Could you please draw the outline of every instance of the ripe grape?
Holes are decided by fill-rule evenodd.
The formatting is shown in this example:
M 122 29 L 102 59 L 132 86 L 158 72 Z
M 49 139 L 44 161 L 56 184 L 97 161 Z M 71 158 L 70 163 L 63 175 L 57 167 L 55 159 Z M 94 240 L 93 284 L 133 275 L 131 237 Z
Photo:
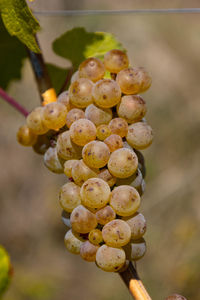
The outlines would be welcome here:
M 119 135 L 115 134 L 112 134 L 104 140 L 104 142 L 109 148 L 110 152 L 113 152 L 118 149 L 123 147 L 123 143 L 122 139 Z
M 67 111 L 66 106 L 61 103 L 57 102 L 53 102 L 46 105 L 43 110 L 43 121 L 45 125 L 47 128 L 56 130 L 62 127 L 66 124 L 66 119 Z
M 97 169 L 92 169 L 87 166 L 84 162 L 83 160 L 78 160 L 77 162 L 72 169 L 71 175 L 76 184 L 79 184 L 77 185 L 82 186 L 83 183 L 90 178 L 97 177 L 99 172 L 99 170 Z
M 79 67 L 79 77 L 86 78 L 88 78 L 94 82 L 98 81 L 99 79 L 103 78 L 105 71 L 104 65 L 103 64 L 99 59 L 91 57 L 82 62 Z
M 122 185 L 115 188 L 114 189 L 111 194 L 110 204 L 111 206 L 118 215 L 123 216 L 130 216 L 134 214 L 138 209 L 140 205 L 140 196 L 136 189 L 130 186 L 126 185 Z
M 152 128 L 147 124 L 142 122 L 138 122 L 129 126 L 128 131 L 128 133 L 126 137 L 128 143 L 134 148 L 140 150 L 144 149 L 151 145 L 153 138 L 153 133 Z
M 91 230 L 88 237 L 90 242 L 95 245 L 98 245 L 103 242 L 103 239 L 101 230 L 97 229 L 92 229 L 94 230 Z
M 89 142 L 95 140 L 96 138 L 96 128 L 94 124 L 89 120 L 85 119 L 79 119 L 72 124 L 70 128 L 70 136 L 73 142 L 78 145 L 81 146 L 83 146 Z
M 151 78 L 148 73 L 143 69 L 145 68 L 137 67 L 132 68 L 130 67 L 122 70 L 117 74 L 116 81 L 120 87 L 122 92 L 125 94 L 129 94 L 128 95 L 141 93 L 147 90 L 151 85 Z
M 116 214 L 114 210 L 113 210 L 111 206 L 108 205 L 106 206 L 105 207 L 101 209 L 96 212 L 96 218 L 99 224 L 104 225 L 113 220 L 116 218 Z
M 100 178 L 107 182 L 110 187 L 112 187 L 116 182 L 116 177 L 115 177 L 111 174 L 107 168 L 103 168 L 105 169 L 101 169 L 100 173 L 98 174 L 98 178 Z
M 75 71 L 77 72 L 74 72 L 72 76 L 70 82 L 71 80 L 71 84 L 72 83 L 78 79 L 80 78 L 79 75 L 79 71 Z
M 37 139 L 36 143 L 32 146 L 34 151 L 39 154 L 44 155 L 44 154 L 51 145 L 50 137 L 49 139 L 46 134 L 44 135 L 39 135 L 37 138 Z
M 97 126 L 104 124 L 108 124 L 111 121 L 112 117 L 112 110 L 109 108 L 104 108 L 106 109 L 100 108 L 98 107 L 93 104 L 91 104 L 86 108 L 85 113 L 85 117 L 91 121 Z
M 79 163 L 79 160 L 73 159 L 75 160 L 71 160 L 65 161 L 64 166 L 64 173 L 67 177 L 71 178 L 72 176 L 72 170 L 74 166 L 75 166 L 78 161 Z
M 80 248 L 80 256 L 85 260 L 89 262 L 94 262 L 96 259 L 96 253 L 99 247 L 99 246 L 93 244 L 89 241 L 87 241 L 83 243 Z
M 119 178 L 126 178 L 132 175 L 137 170 L 138 164 L 138 160 L 136 154 L 132 151 L 126 148 L 120 148 L 111 153 L 108 163 L 108 168 L 111 174 Z
M 69 92 L 67 91 L 62 92 L 59 96 L 58 95 L 57 102 L 62 104 L 66 106 L 64 107 L 66 107 L 68 112 L 73 108 L 73 106 L 70 102 L 69 97 Z
M 131 230 L 131 239 L 137 240 L 138 239 L 139 239 L 145 234 L 146 230 L 146 221 L 143 215 L 142 214 L 137 212 L 133 216 L 129 217 L 125 217 L 123 218 L 129 226 Z
M 80 187 L 72 182 L 69 182 L 67 183 L 61 187 L 59 194 L 59 201 L 62 208 L 68 212 L 72 212 L 74 208 L 81 204 L 80 189 Z
M 20 127 L 17 133 L 17 140 L 21 145 L 26 146 L 32 146 L 36 143 L 37 139 L 37 135 L 35 135 L 27 125 L 24 125 Z
M 117 112 L 119 116 L 119 117 L 123 118 L 129 123 L 134 123 L 139 121 L 143 118 L 146 113 L 147 110 L 145 101 L 143 100 L 141 96 L 137 95 L 127 95 L 122 97 L 120 102 L 117 106 Z
M 92 103 L 92 94 L 93 82 L 90 80 L 86 78 L 81 78 L 79 79 L 78 79 L 71 84 L 69 88 L 69 93 L 70 103 L 71 103 L 75 106 L 80 108 L 84 108 L 88 106 L 88 105 Z
M 125 119 L 119 118 L 115 118 L 111 120 L 109 124 L 109 127 L 112 133 L 115 134 L 120 135 L 118 136 L 125 137 L 127 135 L 128 131 L 128 124 Z
M 73 230 L 79 233 L 88 233 L 97 226 L 97 222 L 95 214 L 94 214 L 82 205 L 78 205 L 72 212 L 70 217 L 70 221 Z
M 44 163 L 47 168 L 51 171 L 55 173 L 63 173 L 63 167 L 61 162 L 62 162 L 59 158 L 57 154 L 57 152 L 56 148 L 51 147 L 50 146 L 46 152 L 45 151 L 44 158 Z
M 97 128 L 97 134 L 96 134 L 98 139 L 102 141 L 106 139 L 107 137 L 111 135 L 111 131 L 108 125 L 106 124 L 101 124 L 103 125 L 99 125 Z
M 142 238 L 138 240 L 131 240 L 131 242 L 127 245 L 122 248 L 124 249 L 126 254 L 126 258 L 131 261 L 136 261 L 140 259 L 145 255 L 146 251 L 146 243 L 144 239 Z
M 127 178 L 118 178 L 116 182 L 116 186 L 125 185 L 129 185 L 137 189 L 138 188 L 139 188 L 142 183 L 143 178 L 142 175 L 141 170 L 140 172 L 139 167 L 136 172 L 131 176 Z
M 70 213 L 65 211 L 64 209 L 62 212 L 62 213 L 61 217 L 63 222 L 68 228 L 69 230 L 71 228 L 70 217 Z
M 49 130 L 45 125 L 43 122 L 43 111 L 44 107 L 36 107 L 27 117 L 26 121 L 28 126 L 34 134 L 40 135 L 44 134 Z
M 127 68 L 129 66 L 129 62 L 128 57 L 123 51 L 116 49 L 114 49 L 108 52 L 104 55 L 104 63 L 105 67 L 109 72 L 113 73 L 117 73 L 123 69 Z
M 81 203 L 87 207 L 94 208 L 101 208 L 103 207 L 109 202 L 111 193 L 109 185 L 103 180 L 99 178 L 90 178 L 82 185 L 80 193 L 81 197 Z
M 176 294 L 174 294 L 169 296 L 164 300 L 187 300 L 184 296 Z
M 104 108 L 109 108 L 114 106 L 120 101 L 121 95 L 121 91 L 119 86 L 115 80 L 109 79 L 103 79 L 99 81 L 94 85 L 92 93 L 94 101 L 95 102 L 97 106 Z
M 66 117 L 66 123 L 68 128 L 70 128 L 70 127 L 73 123 L 74 122 L 79 119 L 83 119 L 85 118 L 85 114 L 83 110 L 76 108 L 72 108 L 74 109 L 71 109 L 68 113 Z
M 82 152 L 82 156 L 84 161 L 89 167 L 94 168 L 100 168 L 104 167 L 107 163 L 109 159 L 110 155 L 110 152 L 108 146 L 104 143 L 100 141 L 93 141 L 91 142 L 90 142 L 84 146 Z
M 65 131 L 58 136 L 57 145 L 57 152 L 59 156 L 60 157 L 66 160 L 77 159 L 81 158 L 81 154 L 82 148 L 78 146 L 72 142 L 70 137 L 70 133 L 69 131 Z
M 108 246 L 115 247 L 121 247 L 129 243 L 129 242 L 131 238 L 131 230 L 129 226 L 125 221 L 118 219 L 114 220 L 113 220 L 108 223 L 103 227 L 102 232 L 103 239 Z
M 116 248 L 110 247 L 106 245 L 102 245 L 97 251 L 96 256 L 96 262 L 99 267 L 103 270 L 109 272 L 117 272 L 124 264 L 126 260 L 126 256 L 124 250 L 121 248 Z
M 74 254 L 79 254 L 80 252 L 81 245 L 83 244 L 84 240 L 78 237 L 78 236 L 74 234 L 72 230 L 69 230 L 66 234 L 64 238 L 65 245 L 68 251 Z

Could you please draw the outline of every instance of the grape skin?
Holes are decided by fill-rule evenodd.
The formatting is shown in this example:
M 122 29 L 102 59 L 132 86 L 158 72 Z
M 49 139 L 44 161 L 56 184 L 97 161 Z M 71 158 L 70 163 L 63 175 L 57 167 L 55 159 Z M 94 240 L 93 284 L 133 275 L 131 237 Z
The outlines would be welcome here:
M 138 150 L 141 150 L 146 148 L 150 146 L 153 140 L 153 133 L 152 128 L 147 124 L 142 122 L 138 122 L 129 126 L 128 131 L 128 133 L 126 137 L 128 143 L 134 148 Z
M 142 238 L 138 240 L 131 240 L 131 242 L 127 245 L 122 248 L 124 249 L 126 254 L 126 258 L 131 261 L 136 261 L 140 259 L 145 255 L 146 251 L 146 243 L 144 239 Z
M 110 155 L 110 152 L 108 146 L 104 143 L 100 141 L 93 141 L 91 142 L 90 142 L 84 146 L 82 152 L 82 156 L 84 161 L 89 167 L 94 168 L 100 168 L 104 167 L 107 163 L 109 159 Z
M 57 152 L 59 156 L 60 157 L 66 160 L 77 159 L 81 158 L 81 154 L 82 148 L 78 146 L 72 142 L 70 137 L 70 133 L 69 131 L 65 131 L 58 136 L 57 144 L 56 149 L 57 147 Z
M 79 184 L 77 185 L 82 186 L 83 183 L 90 178 L 97 177 L 99 172 L 99 170 L 97 169 L 92 169 L 87 166 L 84 162 L 83 160 L 79 160 L 74 166 L 72 169 L 72 174 L 71 172 L 72 177 L 76 184 Z
M 26 119 L 27 125 L 31 130 L 34 134 L 39 135 L 45 134 L 49 129 L 47 128 L 43 122 L 43 107 L 37 107 L 30 113 L 29 114 Z
M 72 176 L 72 170 L 74 166 L 75 166 L 78 161 L 79 163 L 79 160 L 74 160 L 76 159 L 72 160 L 65 161 L 64 166 L 64 173 L 67 177 L 71 178 Z
M 110 247 L 106 245 L 102 245 L 97 251 L 96 256 L 96 262 L 99 267 L 103 270 L 109 272 L 117 272 L 124 264 L 126 260 L 126 258 L 124 250 L 121 248 L 116 248 Z
M 94 82 L 95 82 L 103 78 L 105 71 L 104 65 L 103 64 L 99 59 L 91 57 L 82 62 L 79 67 L 79 77 L 88 78 Z
M 125 137 L 127 135 L 128 131 L 128 124 L 125 119 L 119 118 L 115 118 L 111 120 L 109 124 L 109 127 L 112 133 L 115 134 L 120 135 L 118 136 Z
M 138 165 L 138 160 L 136 154 L 132 151 L 126 148 L 120 148 L 111 153 L 108 163 L 108 168 L 111 174 L 116 177 L 119 178 L 126 178 L 134 174 L 134 173 L 137 169 Z
M 91 104 L 86 108 L 85 113 L 85 117 L 89 120 L 91 121 L 97 126 L 104 124 L 108 124 L 111 121 L 112 117 L 112 110 L 109 108 L 105 108 L 105 109 L 97 107 L 96 105 L 92 104 Z
M 95 102 L 97 106 L 104 108 L 109 108 L 115 106 L 120 101 L 121 97 L 121 91 L 119 85 L 114 80 L 110 79 L 104 79 L 97 81 L 93 88 L 92 93 L 94 101 Z
M 88 238 L 89 236 L 89 240 L 92 244 L 96 245 L 99 245 L 102 241 L 103 243 L 103 239 L 101 230 L 97 229 L 92 229 L 94 230 L 90 231 L 89 235 Z
M 183 296 L 178 294 L 174 294 L 169 296 L 164 300 L 188 300 Z
M 72 83 L 80 78 L 79 75 L 79 71 L 75 71 L 77 72 L 74 72 L 71 78 L 70 82 Z
M 17 135 L 17 140 L 21 145 L 26 146 L 32 146 L 36 143 L 37 139 L 37 135 L 34 134 L 27 125 L 25 125 L 21 126 L 18 130 Z
M 88 233 L 97 226 L 97 223 L 96 216 L 86 208 L 82 205 L 78 205 L 72 212 L 70 218 L 70 222 L 74 231 L 80 233 Z
M 118 149 L 123 147 L 123 143 L 122 139 L 119 135 L 115 134 L 112 134 L 104 140 L 104 142 L 109 148 L 110 152 L 113 152 Z
M 105 67 L 109 72 L 113 73 L 117 73 L 123 69 L 128 67 L 129 66 L 129 62 L 128 57 L 123 51 L 116 49 L 114 49 L 108 52 L 104 55 L 104 63 Z
M 63 222 L 68 228 L 69 229 L 71 229 L 70 217 L 70 213 L 65 211 L 64 209 L 62 212 L 62 213 L 61 217 Z
M 51 147 L 50 146 L 46 152 L 45 151 L 44 158 L 44 163 L 47 168 L 51 171 L 58 174 L 63 173 L 63 167 L 59 158 L 57 154 L 57 152 L 56 148 Z
M 47 135 L 39 135 L 37 138 L 37 139 L 36 143 L 32 146 L 34 151 L 38 154 L 44 155 L 47 150 L 50 146 L 51 144 L 50 140 Z
M 58 95 L 57 102 L 62 104 L 66 106 L 64 107 L 66 107 L 68 112 L 74 107 L 70 102 L 69 97 L 69 92 L 67 91 L 62 92 L 59 96 Z
M 95 208 L 101 208 L 103 207 L 109 202 L 111 193 L 109 185 L 103 180 L 99 178 L 90 178 L 82 185 L 80 193 L 81 197 L 82 204 L 86 206 L 86 207 Z
M 66 106 L 61 103 L 57 102 L 53 102 L 46 105 L 43 110 L 43 122 L 44 124 L 47 128 L 56 130 L 62 127 L 66 124 L 66 119 L 67 111 Z
M 73 142 L 78 145 L 81 146 L 83 146 L 89 142 L 95 140 L 96 138 L 96 128 L 94 124 L 90 121 L 86 119 L 79 119 L 72 124 L 70 128 L 70 136 Z
M 116 182 L 116 186 L 125 185 L 129 185 L 137 189 L 139 188 L 142 183 L 143 178 L 142 175 L 142 174 L 139 168 L 138 168 L 136 172 L 137 173 L 135 173 L 131 176 L 127 178 L 118 178 Z
M 61 187 L 59 194 L 59 201 L 61 206 L 64 210 L 68 212 L 72 212 L 74 208 L 81 204 L 80 189 L 80 187 L 72 182 L 69 182 L 67 183 Z
M 101 209 L 96 212 L 96 217 L 97 221 L 99 224 L 104 225 L 113 220 L 116 218 L 116 214 L 114 210 L 113 210 L 111 206 L 108 205 L 106 206 L 105 207 Z
M 68 113 L 66 117 L 66 123 L 68 128 L 70 128 L 70 127 L 76 120 L 83 119 L 85 118 L 85 114 L 83 110 L 76 108 L 72 108 L 74 109 L 71 109 Z
M 85 260 L 89 262 L 94 262 L 96 259 L 96 253 L 99 247 L 98 245 L 95 245 L 90 242 L 91 241 L 87 241 L 83 243 L 80 248 L 80 256 Z
M 97 128 L 97 132 L 96 136 L 98 140 L 103 141 L 109 136 L 112 134 L 110 130 L 110 129 L 107 124 L 101 124 L 103 125 L 99 125 Z
M 111 187 L 115 184 L 117 179 L 111 174 L 107 168 L 103 168 L 105 169 L 101 169 L 100 173 L 98 174 L 98 178 L 100 178 L 107 182 L 110 187 Z
M 78 79 L 71 84 L 69 88 L 69 95 L 70 103 L 79 108 L 84 108 L 91 104 L 93 100 L 92 99 L 92 94 L 93 82 L 90 80 L 86 78 L 81 78 L 79 79 Z
M 75 235 L 74 234 L 72 230 L 69 230 L 66 234 L 64 238 L 65 245 L 68 251 L 74 254 L 79 254 L 80 252 L 81 245 L 83 244 L 84 240 L 80 238 L 79 238 Z
M 129 243 L 129 242 L 131 238 L 131 230 L 128 224 L 124 221 L 119 219 L 115 219 L 106 224 L 103 228 L 102 231 L 103 240 L 105 241 L 106 245 L 113 247 L 121 247 Z
M 139 239 L 145 234 L 146 230 L 146 221 L 143 215 L 142 214 L 137 212 L 133 216 L 129 217 L 124 217 L 123 219 L 129 226 L 131 230 L 131 239 L 132 239 L 136 240 Z
M 130 216 L 134 214 L 138 209 L 140 205 L 140 196 L 136 189 L 130 186 L 126 185 L 122 185 L 115 188 L 114 189 L 111 194 L 110 204 L 111 206 L 118 215 L 123 216 Z

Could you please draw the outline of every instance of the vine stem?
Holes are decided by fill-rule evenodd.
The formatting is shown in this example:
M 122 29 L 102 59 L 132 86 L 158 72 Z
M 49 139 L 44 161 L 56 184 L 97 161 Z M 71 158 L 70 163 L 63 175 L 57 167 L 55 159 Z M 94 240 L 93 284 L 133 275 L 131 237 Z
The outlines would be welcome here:
M 10 96 L 0 87 L 0 97 L 8 103 L 23 115 L 24 115 L 26 118 L 29 113 L 27 110 L 14 99 Z

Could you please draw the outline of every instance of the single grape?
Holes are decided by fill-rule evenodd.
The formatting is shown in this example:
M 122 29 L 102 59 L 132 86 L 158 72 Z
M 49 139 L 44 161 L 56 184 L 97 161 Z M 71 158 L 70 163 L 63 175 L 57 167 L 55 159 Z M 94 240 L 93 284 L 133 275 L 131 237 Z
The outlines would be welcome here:
M 37 138 L 37 139 L 36 143 L 32 146 L 34 151 L 39 154 L 44 155 L 44 154 L 51 145 L 51 142 L 47 135 L 46 134 L 44 135 L 39 135 Z
M 112 134 L 110 129 L 108 125 L 106 124 L 101 124 L 103 125 L 99 125 L 97 128 L 97 139 L 101 140 L 102 141 L 103 141 Z
M 80 248 L 80 256 L 85 260 L 89 262 L 94 262 L 96 259 L 96 253 L 99 247 L 99 246 L 93 244 L 89 241 L 87 241 L 83 243 Z
M 139 188 L 142 183 L 143 178 L 142 175 L 141 170 L 140 172 L 139 167 L 136 172 L 131 176 L 127 178 L 117 178 L 116 185 L 116 186 L 125 185 L 129 185 L 137 189 L 138 188 Z
M 70 127 L 76 120 L 83 119 L 85 118 L 85 114 L 83 110 L 76 108 L 72 108 L 74 109 L 71 109 L 68 113 L 66 117 L 66 123 L 68 128 L 70 128 Z
M 140 259 L 145 255 L 146 251 L 146 243 L 144 239 L 142 238 L 138 240 L 131 240 L 131 242 L 127 245 L 123 247 L 124 250 L 126 254 L 126 258 L 131 261 L 136 261 Z
M 82 204 L 88 207 L 95 208 L 101 208 L 103 207 L 109 202 L 111 193 L 109 185 L 103 180 L 99 178 L 90 178 L 82 185 L 80 193 L 81 196 L 81 200 Z
M 79 254 L 80 252 L 81 245 L 84 243 L 84 239 L 79 238 L 78 236 L 74 234 L 72 230 L 69 230 L 66 234 L 64 238 L 65 245 L 68 251 L 74 254 Z
M 96 216 L 86 208 L 82 205 L 78 205 L 72 212 L 70 217 L 70 221 L 73 230 L 79 233 L 88 233 L 97 226 L 97 223 Z
M 144 149 L 151 145 L 153 138 L 153 133 L 152 128 L 146 123 L 142 122 L 138 122 L 129 126 L 128 131 L 128 133 L 126 137 L 128 143 L 134 148 L 140 150 Z
M 56 130 L 62 127 L 66 124 L 66 120 L 67 110 L 66 106 L 61 103 L 57 102 L 53 102 L 46 105 L 43 110 L 43 122 L 47 128 Z
M 118 219 L 114 220 L 113 220 L 108 223 L 103 227 L 102 232 L 103 239 L 108 246 L 115 247 L 121 247 L 129 243 L 129 242 L 131 238 L 131 230 L 129 226 L 125 221 Z
M 104 143 L 100 141 L 93 141 L 91 142 L 90 142 L 84 146 L 82 152 L 82 156 L 84 161 L 89 167 L 94 168 L 100 168 L 104 167 L 107 163 L 109 159 L 110 155 L 110 152 L 108 146 Z
M 120 102 L 117 106 L 117 112 L 119 116 L 119 117 L 123 118 L 129 123 L 134 123 L 139 121 L 143 118 L 146 113 L 147 110 L 145 101 L 143 100 L 141 96 L 137 95 L 126 95 L 122 97 Z
M 97 177 L 99 172 L 99 170 L 97 169 L 92 169 L 87 166 L 84 162 L 83 160 L 79 160 L 74 166 L 72 169 L 72 174 L 71 172 L 72 177 L 76 184 L 79 184 L 77 185 L 82 186 L 83 183 L 90 178 Z
M 109 272 L 117 272 L 124 264 L 126 260 L 126 256 L 124 250 L 121 248 L 116 248 L 110 247 L 106 245 L 102 245 L 97 251 L 96 256 L 96 262 L 99 267 L 103 270 Z
M 119 135 L 115 134 L 112 134 L 104 140 L 104 142 L 109 148 L 110 152 L 113 152 L 118 149 L 123 147 L 123 143 L 122 139 Z
M 62 104 L 66 106 L 64 107 L 66 107 L 68 112 L 75 107 L 75 106 L 70 103 L 69 94 L 69 92 L 67 91 L 62 92 L 59 96 L 58 95 L 57 102 Z
M 31 130 L 34 134 L 40 135 L 44 134 L 49 130 L 45 125 L 43 122 L 43 113 L 44 107 L 37 107 L 30 113 L 29 114 L 26 119 L 27 125 Z
M 20 127 L 17 133 L 17 140 L 21 145 L 26 146 L 32 146 L 36 143 L 37 139 L 37 135 L 32 132 L 30 128 L 26 125 L 24 125 Z
M 79 67 L 79 77 L 86 78 L 88 78 L 94 82 L 98 81 L 99 79 L 103 78 L 105 71 L 104 65 L 103 64 L 99 59 L 91 57 L 82 62 Z
M 120 101 L 121 97 L 121 91 L 119 86 L 115 80 L 109 79 L 103 79 L 99 81 L 94 85 L 92 93 L 94 101 L 95 102 L 97 106 L 104 108 L 109 108 L 115 106 Z
M 136 240 L 139 239 L 145 234 L 146 230 L 146 221 L 144 217 L 141 213 L 137 212 L 132 216 L 130 217 L 124 217 L 123 219 L 129 226 L 131 230 L 131 239 L 132 239 Z
M 84 108 L 91 104 L 93 100 L 92 99 L 92 94 L 93 82 L 90 80 L 86 78 L 81 78 L 79 79 L 78 79 L 71 84 L 69 88 L 69 93 L 70 103 L 79 108 Z
M 74 166 L 75 166 L 78 161 L 79 163 L 79 160 L 73 159 L 75 160 L 71 160 L 65 161 L 64 166 L 64 173 L 67 177 L 71 178 L 72 176 L 72 170 Z
M 121 178 L 126 178 L 134 174 L 137 169 L 138 165 L 138 160 L 136 154 L 132 151 L 126 148 L 120 148 L 111 153 L 108 163 L 108 168 L 111 174 L 116 177 Z
M 183 296 L 178 294 L 174 294 L 169 296 L 164 300 L 188 300 Z
M 101 209 L 96 212 L 96 217 L 97 221 L 99 224 L 104 225 L 113 220 L 116 218 L 116 214 L 114 210 L 113 210 L 111 206 L 108 205 L 106 206 L 105 207 Z
M 114 49 L 108 52 L 104 55 L 104 65 L 106 69 L 107 70 L 112 73 L 117 73 L 123 69 L 127 68 L 129 66 L 129 62 L 128 57 L 123 51 L 116 49 Z
M 97 229 L 92 229 L 94 230 L 91 230 L 88 237 L 89 237 L 89 240 L 92 244 L 97 245 L 98 245 L 103 242 L 103 239 L 101 230 Z
M 97 126 L 104 124 L 108 124 L 111 121 L 112 117 L 112 110 L 109 108 L 104 108 L 106 109 L 100 108 L 98 107 L 93 104 L 91 104 L 86 108 L 85 113 L 85 117 L 91 121 Z
M 110 204 L 111 206 L 118 215 L 123 216 L 130 216 L 134 214 L 138 209 L 140 205 L 140 196 L 136 189 L 130 186 L 126 185 L 115 187 L 111 194 Z
M 61 206 L 64 210 L 68 212 L 72 212 L 74 208 L 81 204 L 80 189 L 80 187 L 72 182 L 68 182 L 61 187 L 59 194 L 59 201 Z
M 130 95 L 133 94 L 138 94 L 143 92 L 147 90 L 151 85 L 151 78 L 148 73 L 143 69 L 145 68 L 137 67 L 132 68 L 130 67 L 120 71 L 117 75 L 116 80 L 121 89 L 122 93 Z
M 70 217 L 70 213 L 65 211 L 64 209 L 62 212 L 62 213 L 61 217 L 63 222 L 68 228 L 69 229 L 71 229 Z
M 70 128 L 70 136 L 73 142 L 76 144 L 80 146 L 83 146 L 91 141 L 95 140 L 96 138 L 96 128 L 94 124 L 89 120 L 85 119 L 80 119 L 74 122 L 73 123 Z
M 75 71 L 77 72 L 74 72 L 72 76 L 70 82 L 71 80 L 71 84 L 72 83 L 80 78 L 79 75 L 79 71 Z
M 59 156 L 60 157 L 66 160 L 76 159 L 80 159 L 81 158 L 81 154 L 82 148 L 78 146 L 72 142 L 70 137 L 70 133 L 69 131 L 65 131 L 58 136 L 57 145 L 57 152 Z
M 63 169 L 62 162 L 59 158 L 57 154 L 57 151 L 55 147 L 49 147 L 47 151 L 45 152 L 44 157 L 44 163 L 47 168 L 51 171 L 58 174 L 63 173 Z
M 116 177 L 115 177 L 111 174 L 107 168 L 103 168 L 105 169 L 101 169 L 99 175 L 98 173 L 98 178 L 100 178 L 107 182 L 110 187 L 112 187 L 116 182 Z
M 111 120 L 109 124 L 109 127 L 112 133 L 115 134 L 120 135 L 118 136 L 125 137 L 127 135 L 128 131 L 128 124 L 125 119 L 119 118 L 115 118 Z

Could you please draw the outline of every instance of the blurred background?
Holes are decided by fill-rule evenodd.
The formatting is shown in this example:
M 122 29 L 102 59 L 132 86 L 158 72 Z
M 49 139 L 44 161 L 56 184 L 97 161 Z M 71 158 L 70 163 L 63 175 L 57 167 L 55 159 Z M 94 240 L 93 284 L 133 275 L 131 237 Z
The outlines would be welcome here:
M 151 73 L 153 80 L 152 88 L 143 95 L 148 107 L 147 120 L 154 130 L 155 138 L 151 148 L 142 152 L 145 156 L 147 169 L 146 188 L 140 211 L 146 216 L 148 227 L 145 237 L 148 249 L 144 258 L 137 263 L 139 273 L 153 300 L 160 300 L 175 292 L 182 294 L 189 300 L 200 300 L 200 274 L 199 270 L 200 258 L 200 245 L 199 241 L 200 225 L 199 191 L 200 173 L 200 50 L 200 14 L 124 15 L 50 17 L 38 16 L 42 28 L 39 37 L 45 60 L 63 67 L 71 65 L 68 61 L 56 56 L 51 49 L 51 42 L 60 35 L 76 26 L 84 27 L 89 31 L 105 31 L 113 33 L 121 42 L 127 50 L 132 66 L 143 66 Z M 5 295 L 4 300 L 95 300 L 120 300 L 131 299 L 126 287 L 117 274 L 103 272 L 92 263 L 88 263 L 66 251 L 63 242 L 65 228 L 60 219 L 61 210 L 58 203 L 58 190 L 66 181 L 66 176 L 50 173 L 43 164 L 42 158 L 30 149 L 21 147 L 16 141 L 16 131 L 25 118 L 0 99 L 0 192 L 0 241 L 9 251 L 14 269 L 14 276 L 9 289 Z M 198 7 L 199 1 L 147 1 L 91 0 L 73 1 L 65 0 L 49 1 L 37 0 L 29 5 L 33 10 L 52 9 L 107 9 L 170 8 Z M 22 80 L 13 82 L 9 87 L 8 92 L 29 110 L 40 104 L 40 100 L 30 64 L 27 59 L 24 63 Z

